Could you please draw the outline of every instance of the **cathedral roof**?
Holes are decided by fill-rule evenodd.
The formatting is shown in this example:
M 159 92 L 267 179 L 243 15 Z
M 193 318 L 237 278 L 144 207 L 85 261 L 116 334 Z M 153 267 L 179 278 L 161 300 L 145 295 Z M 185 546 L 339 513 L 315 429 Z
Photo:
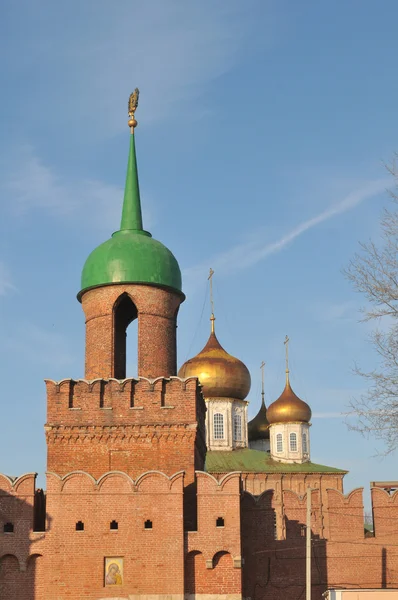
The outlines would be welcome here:
M 253 441 L 265 439 L 269 439 L 269 423 L 267 417 L 267 410 L 265 404 L 263 397 L 260 408 L 257 414 L 248 424 L 248 437 L 249 441 Z
M 230 451 L 208 451 L 206 457 L 206 471 L 210 473 L 225 473 L 235 471 L 246 473 L 254 472 L 259 473 L 331 473 L 346 474 L 347 470 L 316 464 L 311 462 L 299 463 L 284 463 L 272 460 L 270 456 L 267 452 L 249 449 L 241 449 Z
M 181 293 L 181 272 L 177 261 L 173 254 L 160 242 L 152 238 L 151 234 L 143 229 L 135 143 L 134 126 L 131 126 L 130 146 L 121 223 L 119 230 L 112 234 L 111 238 L 100 245 L 89 255 L 83 268 L 81 279 L 81 290 L 78 295 L 79 299 L 84 292 L 95 287 L 119 283 L 140 283 L 171 288 Z M 135 119 L 128 124 L 136 123 Z
M 225 398 L 244 399 L 250 391 L 251 381 L 250 374 L 247 368 L 242 361 L 226 352 L 219 342 L 214 329 L 214 317 L 212 314 L 212 326 L 210 336 L 205 346 L 199 354 L 185 362 L 179 370 L 178 377 L 185 378 L 193 376 L 198 377 L 202 387 L 202 391 L 205 398 Z

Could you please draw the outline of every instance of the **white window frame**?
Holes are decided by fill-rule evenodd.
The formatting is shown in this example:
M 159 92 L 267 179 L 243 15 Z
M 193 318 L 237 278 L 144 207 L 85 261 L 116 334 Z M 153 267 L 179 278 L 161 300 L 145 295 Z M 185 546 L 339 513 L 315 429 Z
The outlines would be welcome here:
M 289 444 L 290 452 L 296 452 L 298 451 L 297 434 L 298 433 L 292 432 L 289 435 Z
M 304 432 L 302 436 L 302 439 L 303 453 L 306 454 L 308 453 L 308 446 L 307 433 Z
M 277 433 L 275 438 L 276 442 L 276 452 L 278 453 L 282 453 L 283 451 L 283 437 L 282 433 Z
M 218 412 L 214 414 L 213 419 L 213 431 L 214 439 L 217 440 L 223 440 L 224 438 L 224 414 Z
M 235 414 L 234 417 L 234 440 L 239 442 L 242 441 L 242 416 L 239 414 Z

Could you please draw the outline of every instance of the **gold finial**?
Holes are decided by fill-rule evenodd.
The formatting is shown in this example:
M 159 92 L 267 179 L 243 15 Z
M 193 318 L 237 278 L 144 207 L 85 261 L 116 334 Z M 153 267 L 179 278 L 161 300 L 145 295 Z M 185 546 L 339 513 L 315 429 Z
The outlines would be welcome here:
M 134 129 L 138 124 L 135 118 L 135 112 L 138 106 L 139 94 L 139 89 L 135 88 L 134 92 L 130 94 L 128 105 L 128 113 L 129 117 L 128 125 L 130 128 L 132 134 L 134 133 Z
M 290 341 L 288 335 L 286 335 L 284 343 L 285 344 L 286 358 L 286 385 L 290 385 L 289 382 L 289 347 L 288 349 L 289 341 Z
M 210 320 L 211 322 L 211 333 L 215 333 L 215 326 L 214 321 L 215 323 L 214 309 L 213 288 L 213 283 L 212 278 L 214 274 L 214 269 L 210 268 L 208 279 L 210 282 L 210 294 L 211 314 Z
M 261 394 L 262 398 L 262 403 L 265 403 L 264 399 L 265 395 L 264 388 L 264 368 L 266 363 L 263 360 L 260 366 L 260 367 L 262 374 L 262 390 Z

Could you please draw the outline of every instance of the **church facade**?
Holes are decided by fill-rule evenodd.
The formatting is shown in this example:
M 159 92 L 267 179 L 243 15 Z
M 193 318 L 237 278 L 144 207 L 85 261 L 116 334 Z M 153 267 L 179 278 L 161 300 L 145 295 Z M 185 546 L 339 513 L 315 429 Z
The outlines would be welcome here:
M 398 587 L 398 496 L 388 484 L 375 484 L 372 489 L 374 536 L 364 537 L 362 488 L 343 495 L 344 470 L 312 463 L 310 453 L 311 408 L 292 391 L 287 362 L 285 387 L 280 397 L 267 408 L 263 400 L 258 413 L 248 424 L 246 399 L 250 389 L 250 375 L 244 363 L 226 352 L 217 339 L 213 314 L 209 340 L 204 349 L 177 371 L 176 330 L 178 312 L 183 296 L 179 264 L 171 252 L 143 228 L 134 135 L 136 99 L 130 101 L 130 145 L 121 228 L 90 254 L 83 268 L 81 290 L 78 295 L 84 312 L 86 327 L 85 379 L 46 380 L 47 396 L 47 484 L 45 492 L 36 489 L 34 472 L 13 478 L 0 474 L 0 598 L 7 600 L 263 600 L 298 600 L 305 596 L 305 550 L 306 494 L 311 494 L 312 564 L 312 599 L 320 600 L 326 589 L 342 587 Z M 138 319 L 138 378 L 126 376 L 126 329 L 134 319 Z

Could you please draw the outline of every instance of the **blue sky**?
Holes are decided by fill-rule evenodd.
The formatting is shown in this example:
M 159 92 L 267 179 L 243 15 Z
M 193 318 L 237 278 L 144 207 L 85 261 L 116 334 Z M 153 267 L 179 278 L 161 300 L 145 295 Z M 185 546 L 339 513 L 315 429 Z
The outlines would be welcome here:
M 359 323 L 362 298 L 355 294 L 340 272 L 358 248 L 358 240 L 378 239 L 380 210 L 389 202 L 385 190 L 391 183 L 383 166 L 398 148 L 396 59 L 398 4 L 392 0 L 325 3 L 314 0 L 185 1 L 181 0 L 50 2 L 33 3 L 23 0 L 4 0 L 1 7 L 0 38 L 2 93 L 0 99 L 0 342 L 1 402 L 5 423 L 0 440 L 1 471 L 12 475 L 38 470 L 42 486 L 45 467 L 45 378 L 83 377 L 84 318 L 76 298 L 82 266 L 90 251 L 118 228 L 128 150 L 127 98 L 136 85 L 141 89 L 137 143 L 145 227 L 173 251 L 182 267 L 187 298 L 180 311 L 178 334 L 179 365 L 202 348 L 209 334 L 208 270 L 214 268 L 216 329 L 223 346 L 246 363 L 252 373 L 249 414 L 253 417 L 260 403 L 260 362 L 266 360 L 266 399 L 268 404 L 279 396 L 284 382 L 284 336 L 291 337 L 291 381 L 295 390 L 313 409 L 312 460 L 350 470 L 345 487 L 369 486 L 371 480 L 396 479 L 395 457 L 374 458 L 384 446 L 347 430 L 343 415 L 350 399 L 361 393 L 364 383 L 351 373 L 355 361 L 367 369 L 377 360 L 368 341 L 369 325 Z M 129 347 L 130 375 L 135 375 L 135 352 Z

